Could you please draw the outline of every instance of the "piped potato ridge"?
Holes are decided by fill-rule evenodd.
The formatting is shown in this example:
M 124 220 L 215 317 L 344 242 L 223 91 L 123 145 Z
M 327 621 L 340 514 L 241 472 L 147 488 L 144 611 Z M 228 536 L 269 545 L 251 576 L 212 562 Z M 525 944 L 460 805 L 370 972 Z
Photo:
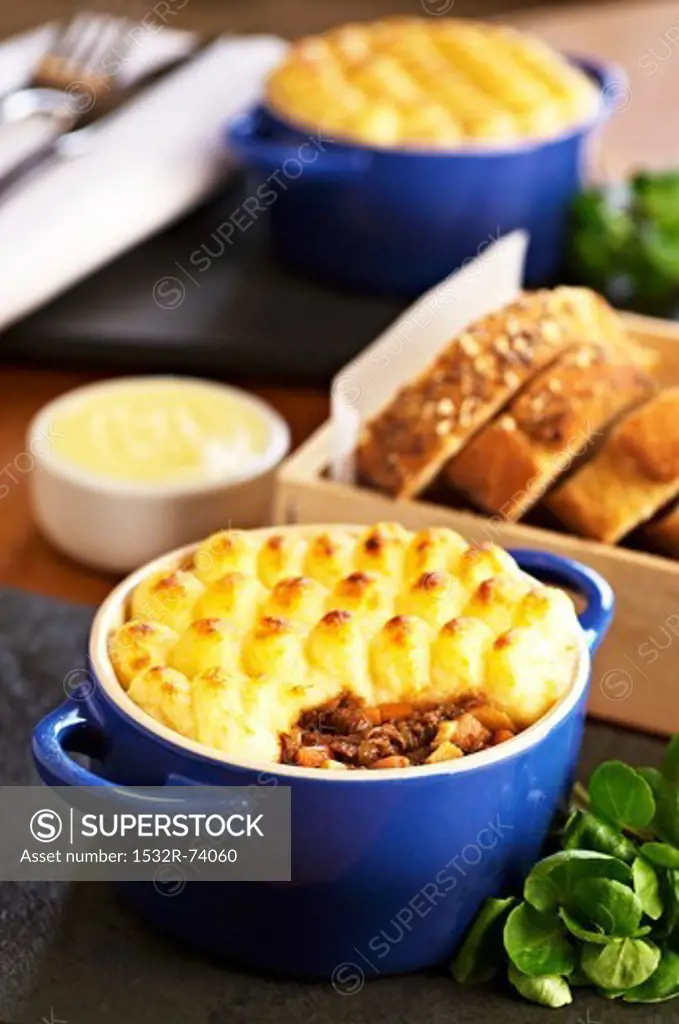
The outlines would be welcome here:
M 282 63 L 272 72 L 266 86 L 266 102 L 277 114 L 298 127 L 315 130 L 322 136 L 368 146 L 443 150 L 510 145 L 527 140 L 545 140 L 596 116 L 600 99 L 590 77 L 541 40 L 507 27 L 463 19 L 401 17 L 344 25 L 317 36 L 303 38 L 291 47 Z
M 130 593 L 126 620 L 109 638 L 109 655 L 118 680 L 131 699 L 152 719 L 236 762 L 287 763 L 338 769 L 398 767 L 451 760 L 509 739 L 544 715 L 567 689 L 572 679 L 577 650 L 578 622 L 569 596 L 525 577 L 510 554 L 494 544 L 469 544 L 450 528 L 434 527 L 414 533 L 395 523 L 379 523 L 366 529 L 341 527 L 273 532 L 223 531 L 206 539 L 183 565 L 151 573 Z

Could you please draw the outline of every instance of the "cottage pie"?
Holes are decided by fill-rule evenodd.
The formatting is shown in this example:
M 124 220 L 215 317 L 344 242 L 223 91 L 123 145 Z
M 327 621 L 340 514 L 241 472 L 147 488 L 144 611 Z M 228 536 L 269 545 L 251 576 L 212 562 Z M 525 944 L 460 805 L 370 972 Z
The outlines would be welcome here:
M 267 82 L 266 97 L 269 107 L 289 122 L 308 129 L 320 130 L 333 138 L 377 146 L 444 148 L 514 144 L 518 141 L 548 139 L 595 116 L 600 98 L 590 78 L 540 40 L 505 27 L 458 19 L 397 17 L 371 23 L 351 24 L 297 42 Z
M 117 677 L 131 699 L 153 718 L 237 761 L 280 762 L 338 769 L 396 767 L 454 759 L 510 738 L 542 716 L 566 690 L 572 677 L 577 649 L 578 626 L 572 602 L 563 592 L 529 580 L 508 553 L 495 545 L 472 546 L 449 528 L 432 528 L 413 534 L 398 524 L 381 523 L 371 527 L 261 533 L 223 531 L 205 540 L 190 560 L 173 571 L 156 572 L 143 579 L 129 597 L 128 620 L 110 636 L 109 652 Z

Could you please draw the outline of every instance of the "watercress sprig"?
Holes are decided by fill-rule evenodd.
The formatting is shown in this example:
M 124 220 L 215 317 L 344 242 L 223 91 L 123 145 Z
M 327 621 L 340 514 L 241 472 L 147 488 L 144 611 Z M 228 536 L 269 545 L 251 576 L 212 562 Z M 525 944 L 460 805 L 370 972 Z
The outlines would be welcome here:
M 452 964 L 453 977 L 462 984 L 489 980 L 501 970 L 522 997 L 545 1006 L 560 1007 L 572 1002 L 571 987 L 589 985 L 608 998 L 620 998 L 629 1003 L 660 1002 L 679 996 L 679 733 L 670 741 L 659 768 L 634 768 L 619 761 L 605 762 L 591 776 L 588 793 L 579 785 L 560 839 L 562 849 L 535 864 L 525 880 L 521 899 L 516 895 L 486 900 Z

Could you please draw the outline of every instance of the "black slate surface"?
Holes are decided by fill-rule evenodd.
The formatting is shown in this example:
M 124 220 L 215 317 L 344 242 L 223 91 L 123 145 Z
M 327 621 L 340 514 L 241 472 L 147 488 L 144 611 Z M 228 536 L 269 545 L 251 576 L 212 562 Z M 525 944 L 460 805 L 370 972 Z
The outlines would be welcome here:
M 187 372 L 219 377 L 326 384 L 337 370 L 375 338 L 407 303 L 403 300 L 351 294 L 310 281 L 277 266 L 268 256 L 268 219 L 266 214 L 229 238 L 227 227 L 217 232 L 250 193 L 244 180 L 235 179 L 213 200 L 96 273 L 0 337 L 0 359 L 22 362 L 39 361 L 41 366 L 147 372 Z
M 109 885 L 92 883 L 24 885 L 0 883 L 0 1020 L 30 1024 L 278 1024 L 473 1024 L 505 1024 L 509 1020 L 532 1024 L 554 1020 L 555 1024 L 675 1024 L 679 1019 L 678 1005 L 628 1007 L 610 1003 L 591 994 L 577 994 L 575 1004 L 558 1012 L 533 1007 L 496 988 L 459 989 L 442 973 L 368 981 L 356 994 L 341 995 L 328 984 L 303 983 L 252 976 L 200 958 L 158 935 L 134 917 Z M 0 784 L 26 784 L 36 779 L 29 752 L 30 730 L 36 719 L 64 698 L 64 679 L 82 664 L 91 610 L 13 591 L 0 591 Z M 589 726 L 580 767 L 584 778 L 600 760 L 614 756 L 639 763 L 657 763 L 663 744 L 658 740 L 602 725 Z M 284 922 L 270 922 L 286 942 Z M 319 906 L 319 927 L 331 926 Z

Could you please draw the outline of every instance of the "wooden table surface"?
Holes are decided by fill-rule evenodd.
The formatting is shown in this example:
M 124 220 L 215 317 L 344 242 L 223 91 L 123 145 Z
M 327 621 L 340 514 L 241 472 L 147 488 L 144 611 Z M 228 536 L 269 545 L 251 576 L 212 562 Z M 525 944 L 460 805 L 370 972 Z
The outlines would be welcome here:
M 679 140 L 675 120 L 679 104 L 679 7 L 675 1 L 627 3 L 620 2 L 524 12 L 511 18 L 516 24 L 535 29 L 564 50 L 595 54 L 621 63 L 628 72 L 631 87 L 615 100 L 624 109 L 611 120 L 596 167 L 599 173 L 614 176 L 642 163 L 660 165 L 679 160 Z M 95 378 L 89 374 L 0 367 L 0 482 L 9 490 L 0 501 L 0 582 L 76 601 L 99 602 L 114 582 L 112 577 L 87 570 L 59 555 L 37 532 L 30 514 L 26 478 L 13 469 L 15 457 L 25 450 L 25 432 L 30 419 L 43 403 L 64 391 Z M 205 0 L 194 0 L 186 6 L 186 24 L 215 31 L 228 16 L 228 26 L 257 31 L 267 28 L 289 34 L 322 27 L 310 4 L 302 2 L 275 5 L 269 0 L 253 0 L 247 4 L 229 3 L 218 8 Z M 327 397 L 322 392 L 299 388 L 251 388 L 272 403 L 290 422 L 295 445 L 301 442 L 327 416 Z M 28 8 L 16 4 L 13 11 L 0 13 L 0 34 L 27 25 L 16 18 Z M 342 14 L 333 21 L 372 13 L 369 2 L 341 1 Z M 55 0 L 37 0 L 28 10 L 46 17 L 61 13 L 66 6 Z M 413 6 L 399 0 L 390 5 L 391 10 L 413 10 Z M 455 13 L 469 13 L 470 3 L 455 3 Z M 333 4 L 316 5 L 315 11 L 332 9 Z M 500 11 L 504 6 L 501 1 L 493 6 Z

